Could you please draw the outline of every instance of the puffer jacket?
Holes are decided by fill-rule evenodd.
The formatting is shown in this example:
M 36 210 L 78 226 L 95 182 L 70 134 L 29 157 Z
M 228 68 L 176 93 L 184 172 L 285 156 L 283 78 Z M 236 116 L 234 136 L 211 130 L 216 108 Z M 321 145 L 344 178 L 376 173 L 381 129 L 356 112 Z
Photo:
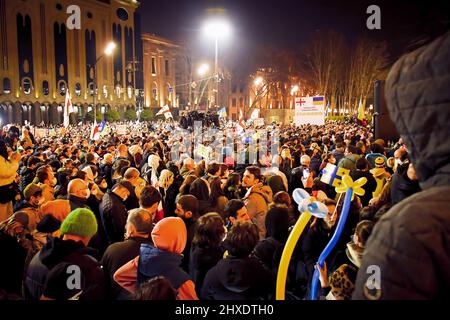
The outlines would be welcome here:
M 450 128 L 450 90 L 450 31 L 429 44 L 401 58 L 392 68 L 386 83 L 386 98 L 391 118 L 409 150 L 422 191 L 411 196 L 392 207 L 377 223 L 366 245 L 353 296 L 354 299 L 429 299 L 450 300 L 450 143 L 448 143 Z M 376 266 L 373 272 L 368 266 Z M 374 278 L 378 286 L 371 284 Z
M 260 240 L 264 239 L 266 234 L 265 220 L 269 205 L 272 201 L 272 189 L 268 186 L 263 186 L 262 183 L 259 183 L 249 189 L 244 199 L 245 204 L 249 215 L 253 223 L 257 226 L 260 238 Z

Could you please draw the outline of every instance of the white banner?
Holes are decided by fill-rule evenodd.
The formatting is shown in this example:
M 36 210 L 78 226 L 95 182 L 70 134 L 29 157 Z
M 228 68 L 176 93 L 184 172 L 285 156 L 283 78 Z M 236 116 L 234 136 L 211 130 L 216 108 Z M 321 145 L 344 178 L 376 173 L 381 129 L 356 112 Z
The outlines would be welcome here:
M 264 123 L 264 118 L 256 118 L 258 119 L 254 119 L 254 125 L 257 126 L 264 126 L 265 122 Z
M 324 96 L 317 96 L 313 97 L 299 97 L 295 98 L 295 115 L 294 120 L 296 125 L 310 124 L 319 125 L 324 125 L 325 121 L 325 100 Z

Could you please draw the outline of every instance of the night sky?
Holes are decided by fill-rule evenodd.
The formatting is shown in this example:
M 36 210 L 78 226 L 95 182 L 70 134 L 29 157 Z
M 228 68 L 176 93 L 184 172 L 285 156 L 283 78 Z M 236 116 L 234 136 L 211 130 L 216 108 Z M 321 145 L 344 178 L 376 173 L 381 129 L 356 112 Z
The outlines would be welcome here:
M 400 55 L 408 50 L 413 42 L 437 33 L 442 33 L 443 25 L 449 26 L 450 1 L 421 0 L 416 2 L 397 0 L 333 0 L 265 0 L 261 1 L 253 0 L 141 0 L 141 6 L 139 10 L 143 17 L 143 31 L 186 43 L 192 50 L 194 61 L 213 57 L 214 50 L 212 42 L 202 36 L 200 29 L 203 21 L 207 17 L 206 8 L 221 7 L 225 9 L 228 18 L 233 24 L 233 37 L 220 44 L 219 50 L 222 57 L 226 56 L 229 63 L 236 65 L 250 59 L 255 49 L 266 46 L 295 51 L 301 49 L 317 29 L 332 29 L 343 33 L 350 43 L 362 35 L 378 40 L 387 41 L 392 59 L 396 59 Z M 366 25 L 367 15 L 366 10 L 370 4 L 378 4 L 381 9 L 381 30 L 367 30 Z M 447 21 L 441 24 L 441 20 Z

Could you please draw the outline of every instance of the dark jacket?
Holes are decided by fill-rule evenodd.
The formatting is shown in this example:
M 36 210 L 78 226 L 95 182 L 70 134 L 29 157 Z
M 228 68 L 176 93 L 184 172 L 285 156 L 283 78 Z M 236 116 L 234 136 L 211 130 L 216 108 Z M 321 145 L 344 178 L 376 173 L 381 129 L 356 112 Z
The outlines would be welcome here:
M 230 256 L 219 261 L 216 266 L 209 270 L 205 277 L 202 289 L 201 298 L 208 300 L 267 300 L 274 291 L 275 285 L 275 280 L 271 272 L 263 267 L 260 262 L 253 258 L 248 258 L 240 259 Z
M 19 189 L 22 193 L 26 187 L 27 186 L 31 183 L 35 177 L 35 170 L 32 170 L 27 167 L 23 167 L 20 171 L 19 174 L 20 176 Z
M 2 231 L 0 231 L 0 247 L 4 258 L 0 264 L 0 288 L 6 291 L 7 293 L 21 295 L 22 293 L 22 286 L 23 274 L 28 251 L 18 243 L 17 239 Z
M 398 203 L 404 199 L 420 191 L 419 181 L 414 181 L 410 179 L 407 175 L 407 171 L 409 166 L 409 162 L 398 167 L 397 170 L 392 177 L 391 184 L 391 190 L 390 188 L 391 196 L 391 202 L 393 206 Z
M 44 246 L 41 251 L 36 254 L 30 263 L 26 277 L 25 284 L 25 294 L 28 299 L 36 300 L 40 298 L 44 289 L 46 277 L 50 270 L 59 263 L 64 262 L 76 265 L 80 268 L 82 274 L 85 281 L 85 286 L 79 300 L 100 300 L 104 299 L 104 275 L 100 265 L 93 256 L 95 250 L 86 247 L 80 242 L 76 242 L 72 240 L 63 240 L 59 238 L 50 237 Z
M 450 91 L 445 88 L 450 88 L 450 31 L 427 46 L 419 49 L 401 58 L 392 68 L 386 82 L 386 99 L 391 118 L 408 148 L 422 191 L 407 198 L 391 208 L 377 223 L 366 245 L 353 296 L 354 299 L 431 299 L 450 301 L 450 254 L 449 250 L 450 236 L 450 147 L 448 141 L 450 129 Z M 369 277 L 373 280 L 374 271 L 368 273 L 368 267 L 374 265 L 379 268 L 380 290 L 367 288 L 366 284 Z
M 110 245 L 106 250 L 101 261 L 102 266 L 105 274 L 106 297 L 109 299 L 120 299 L 125 298 L 128 296 L 127 292 L 114 281 L 113 276 L 116 271 L 125 264 L 140 254 L 140 247 L 142 243 L 146 243 L 153 244 L 150 238 L 133 237 L 121 242 L 117 242 Z
M 139 199 L 138 199 L 135 191 L 135 187 L 131 184 L 131 182 L 124 180 L 122 180 L 121 183 L 127 188 L 130 193 L 130 195 L 126 200 L 124 203 L 127 210 L 129 210 L 134 209 L 139 207 Z
M 222 246 L 214 247 L 208 247 L 196 245 L 192 245 L 190 249 L 189 269 L 189 273 L 192 279 L 195 284 L 196 292 L 200 296 L 205 276 L 210 269 L 216 265 L 218 261 L 222 260 L 225 250 Z
M 360 197 L 363 207 L 367 206 L 369 202 L 373 197 L 373 193 L 376 189 L 377 187 L 377 183 L 375 179 L 372 174 L 368 171 L 355 170 L 355 171 L 350 172 L 350 176 L 352 177 L 353 181 L 355 181 L 360 178 L 364 177 L 368 180 L 367 181 L 362 187 L 365 191 L 364 195 Z
M 104 177 L 108 185 L 109 190 L 113 186 L 112 179 L 112 164 L 104 163 L 100 163 L 99 167 L 100 173 L 101 176 Z
M 187 230 L 187 238 L 185 248 L 182 253 L 183 255 L 181 267 L 187 272 L 189 272 L 190 255 L 190 251 L 192 242 L 195 232 L 196 222 L 193 217 L 189 219 L 183 219 L 184 222 Z
M 103 197 L 102 201 L 100 205 L 100 215 L 101 219 L 106 235 L 109 244 L 120 242 L 124 240 L 124 236 L 125 228 L 127 217 L 127 211 L 122 199 L 117 195 L 111 191 L 108 191 Z

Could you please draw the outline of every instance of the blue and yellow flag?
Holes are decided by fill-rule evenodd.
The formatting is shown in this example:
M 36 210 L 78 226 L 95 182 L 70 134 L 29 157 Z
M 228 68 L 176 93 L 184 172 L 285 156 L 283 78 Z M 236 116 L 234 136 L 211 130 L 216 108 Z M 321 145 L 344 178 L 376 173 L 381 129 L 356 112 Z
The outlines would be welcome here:
M 345 175 L 349 175 L 350 174 L 350 170 L 344 168 L 338 167 L 334 164 L 328 163 L 326 167 L 323 169 L 322 174 L 320 181 L 325 183 L 331 186 L 335 187 L 340 185 L 342 181 L 342 177 Z

